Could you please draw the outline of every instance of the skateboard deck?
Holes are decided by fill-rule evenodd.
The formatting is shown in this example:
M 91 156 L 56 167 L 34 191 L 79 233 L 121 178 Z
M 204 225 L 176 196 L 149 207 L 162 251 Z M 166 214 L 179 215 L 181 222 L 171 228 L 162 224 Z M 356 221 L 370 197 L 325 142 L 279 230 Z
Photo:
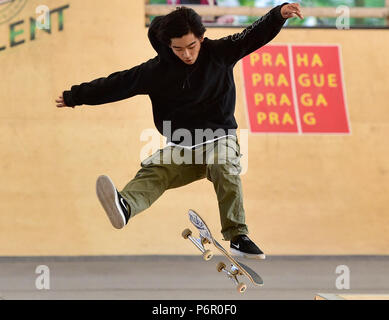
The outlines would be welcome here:
M 185 239 L 189 239 L 203 254 L 204 260 L 210 260 L 213 255 L 211 251 L 206 249 L 204 245 L 208 243 L 213 245 L 228 259 L 231 264 L 230 270 L 226 269 L 226 265 L 220 261 L 216 269 L 220 272 L 224 271 L 230 279 L 234 281 L 238 286 L 237 288 L 239 292 L 244 292 L 247 287 L 245 284 L 238 281 L 237 276 L 242 275 L 246 276 L 255 286 L 263 286 L 263 280 L 254 270 L 242 263 L 235 260 L 212 235 L 211 232 L 203 219 L 195 211 L 190 209 L 188 212 L 189 218 L 191 222 L 198 230 L 200 235 L 199 239 L 192 237 L 191 232 L 189 229 L 184 230 L 182 234 Z

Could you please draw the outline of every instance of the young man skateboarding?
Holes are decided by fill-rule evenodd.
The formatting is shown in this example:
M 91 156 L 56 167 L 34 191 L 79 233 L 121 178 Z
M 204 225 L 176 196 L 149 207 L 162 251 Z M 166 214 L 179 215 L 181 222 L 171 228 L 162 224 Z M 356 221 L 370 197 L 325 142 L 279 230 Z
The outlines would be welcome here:
M 240 173 L 240 148 L 236 134 L 237 124 L 234 117 L 235 105 L 235 86 L 233 76 L 233 68 L 240 59 L 268 43 L 277 35 L 288 18 L 296 17 L 303 18 L 299 5 L 285 3 L 274 8 L 240 33 L 216 40 L 212 40 L 204 37 L 205 29 L 198 14 L 192 9 L 181 7 L 165 16 L 156 17 L 151 23 L 148 33 L 149 39 L 158 56 L 128 70 L 114 73 L 107 77 L 73 86 L 56 100 L 58 107 L 73 107 L 81 105 L 97 105 L 114 102 L 140 94 L 149 95 L 152 103 L 154 122 L 159 132 L 167 138 L 167 146 L 159 150 L 141 162 L 141 168 L 130 182 L 119 192 L 109 177 L 105 176 L 98 177 L 96 184 L 97 195 L 113 226 L 119 229 L 124 227 L 129 220 L 152 205 L 166 190 L 179 187 L 204 178 L 212 182 L 217 196 L 223 237 L 230 242 L 230 253 L 251 258 L 264 259 L 265 255 L 247 236 L 248 230 L 245 220 Z

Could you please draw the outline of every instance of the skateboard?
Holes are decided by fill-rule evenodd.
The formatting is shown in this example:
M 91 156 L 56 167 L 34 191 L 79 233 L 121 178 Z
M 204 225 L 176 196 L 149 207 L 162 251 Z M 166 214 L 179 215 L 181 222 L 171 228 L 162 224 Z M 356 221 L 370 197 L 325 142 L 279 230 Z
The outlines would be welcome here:
M 216 268 L 218 272 L 224 272 L 230 280 L 231 279 L 237 286 L 237 290 L 242 294 L 247 288 L 246 284 L 238 281 L 238 276 L 246 276 L 255 286 L 263 286 L 263 280 L 254 270 L 242 263 L 235 260 L 223 247 L 218 241 L 214 239 L 209 229 L 203 219 L 195 211 L 190 209 L 188 212 L 189 218 L 191 222 L 199 231 L 200 238 L 196 238 L 192 236 L 192 231 L 189 229 L 185 229 L 182 233 L 183 239 L 189 239 L 202 253 L 203 260 L 209 261 L 213 256 L 213 252 L 205 247 L 206 244 L 212 244 L 228 259 L 231 264 L 229 270 L 224 262 L 219 262 Z

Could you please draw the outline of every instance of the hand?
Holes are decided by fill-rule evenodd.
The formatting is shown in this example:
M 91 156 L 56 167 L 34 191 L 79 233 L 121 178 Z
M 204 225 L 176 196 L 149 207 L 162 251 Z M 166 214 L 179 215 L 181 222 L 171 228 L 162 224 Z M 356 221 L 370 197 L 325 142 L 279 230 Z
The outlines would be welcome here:
M 64 101 L 63 96 L 59 96 L 59 98 L 55 100 L 57 104 L 56 106 L 59 108 L 66 107 L 70 107 L 66 105 Z M 71 107 L 74 108 L 74 107 L 75 106 Z
M 295 17 L 299 17 L 300 19 L 304 19 L 304 17 L 301 11 L 300 10 L 300 5 L 297 3 L 293 3 L 285 5 L 281 8 L 281 14 L 285 20 L 286 19 L 287 19 Z

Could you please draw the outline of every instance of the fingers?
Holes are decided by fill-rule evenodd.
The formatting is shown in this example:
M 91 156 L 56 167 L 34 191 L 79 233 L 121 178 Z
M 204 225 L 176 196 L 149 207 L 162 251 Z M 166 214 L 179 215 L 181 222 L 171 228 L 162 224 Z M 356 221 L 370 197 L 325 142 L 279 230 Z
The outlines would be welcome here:
M 298 11 L 295 12 L 295 13 L 300 19 L 304 19 L 304 17 L 302 13 L 298 10 Z
M 300 5 L 297 3 L 292 3 L 291 6 L 294 10 L 293 13 L 297 15 L 300 19 L 304 19 L 303 15 L 300 9 Z
M 300 5 L 297 3 L 293 3 L 288 5 L 288 9 L 287 14 L 289 18 L 294 17 L 299 17 L 300 19 L 304 19 L 304 17 L 300 9 Z
M 57 100 L 56 98 L 55 102 L 58 104 L 56 106 L 60 108 L 65 106 L 64 101 L 62 96 L 59 96 Z
M 299 17 L 300 19 L 304 19 L 304 18 L 301 13 L 297 12 L 291 12 L 290 15 L 291 19 L 293 17 L 294 18 L 295 17 Z
M 60 108 L 67 107 L 68 107 L 65 103 L 63 97 L 61 96 L 59 96 L 58 99 L 55 100 L 56 104 L 57 102 L 56 107 Z M 74 108 L 73 106 L 72 108 Z

